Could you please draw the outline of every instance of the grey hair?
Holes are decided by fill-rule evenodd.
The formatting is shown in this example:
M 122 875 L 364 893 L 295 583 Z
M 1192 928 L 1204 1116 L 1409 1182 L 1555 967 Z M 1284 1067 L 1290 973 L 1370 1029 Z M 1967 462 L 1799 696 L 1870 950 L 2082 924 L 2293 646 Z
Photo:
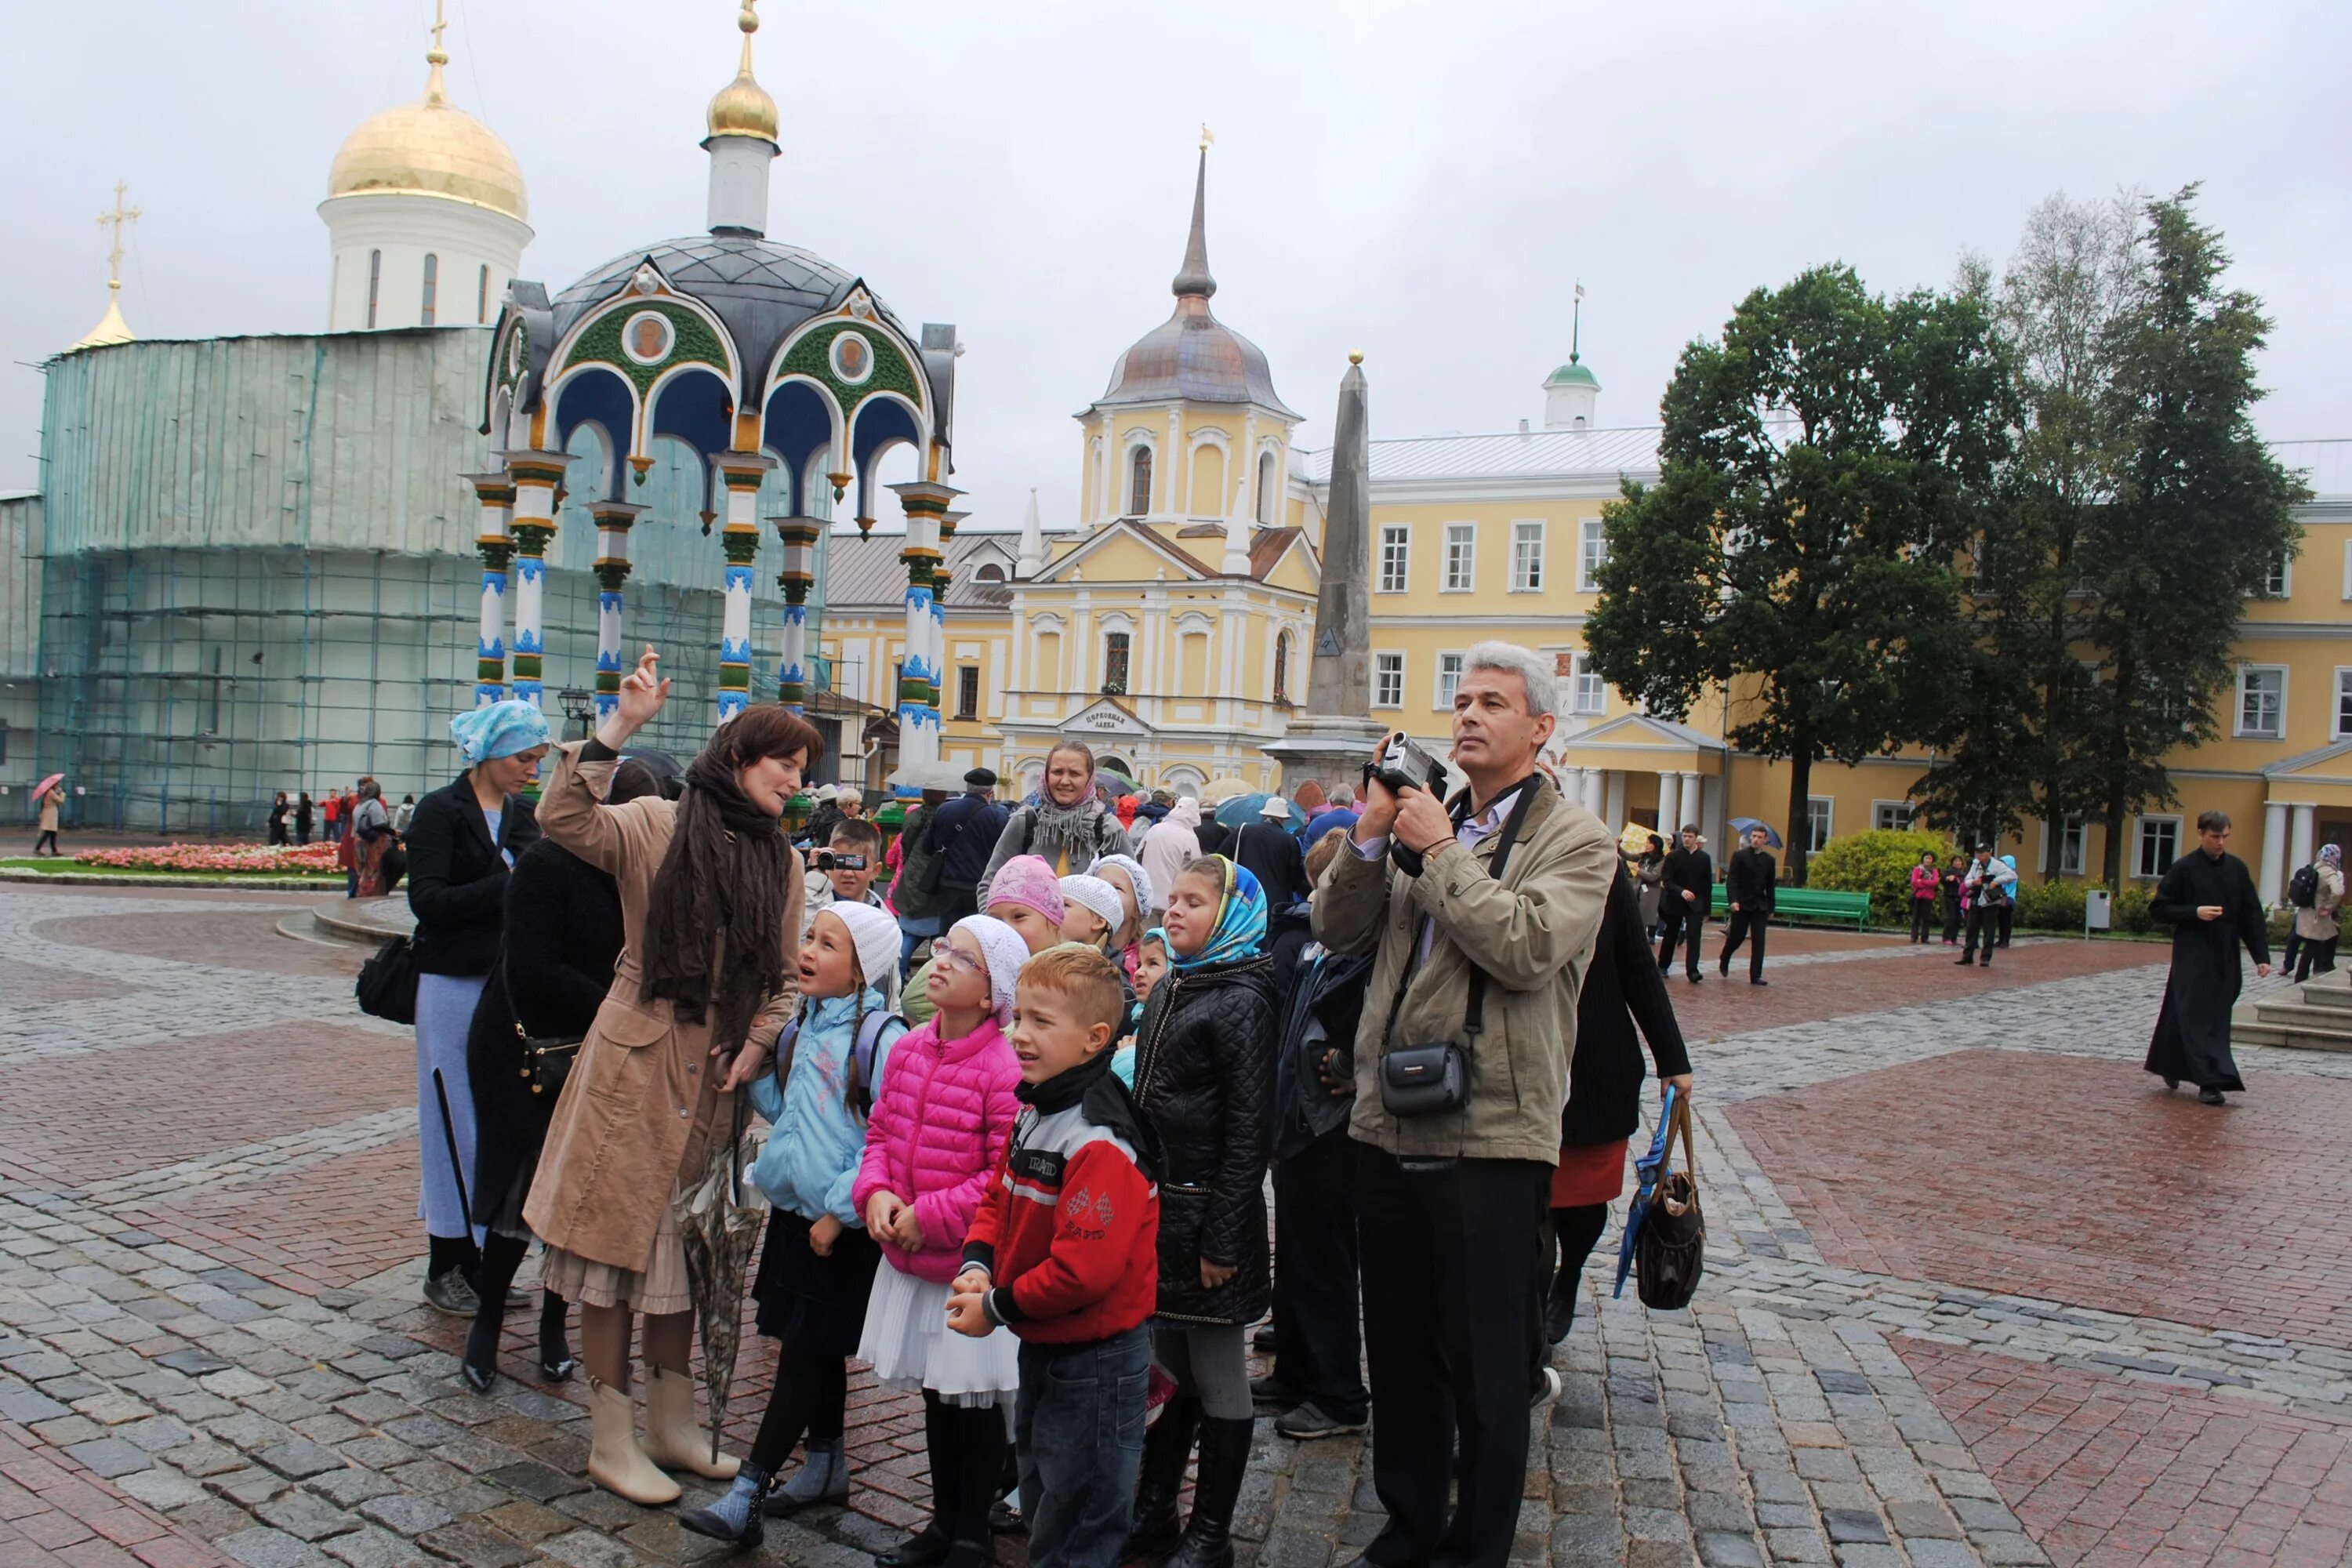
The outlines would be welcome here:
M 1495 639 L 1473 644 L 1464 654 L 1464 671 L 1483 670 L 1516 674 L 1522 679 L 1529 712 L 1535 716 L 1557 716 L 1561 709 L 1557 676 L 1542 658 L 1524 647 Z

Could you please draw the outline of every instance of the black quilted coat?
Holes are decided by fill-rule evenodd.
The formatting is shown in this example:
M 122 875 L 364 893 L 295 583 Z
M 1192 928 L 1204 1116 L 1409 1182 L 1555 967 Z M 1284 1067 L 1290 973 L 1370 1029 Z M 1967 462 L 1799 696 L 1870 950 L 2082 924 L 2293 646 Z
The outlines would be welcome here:
M 1152 993 L 1139 1026 L 1135 1078 L 1136 1101 L 1157 1132 L 1164 1150 L 1160 1200 L 1158 1316 L 1181 1321 L 1245 1326 L 1264 1315 L 1270 1295 L 1268 1229 L 1262 1188 L 1273 1145 L 1277 1036 L 1275 965 L 1270 958 L 1259 957 L 1188 973 L 1171 972 Z M 1202 1259 L 1235 1268 L 1234 1278 L 1213 1290 L 1202 1288 Z

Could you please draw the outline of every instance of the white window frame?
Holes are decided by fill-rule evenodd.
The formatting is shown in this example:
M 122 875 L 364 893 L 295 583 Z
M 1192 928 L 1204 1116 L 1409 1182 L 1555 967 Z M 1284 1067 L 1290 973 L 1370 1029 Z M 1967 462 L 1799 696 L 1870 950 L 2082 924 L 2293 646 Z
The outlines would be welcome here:
M 1440 650 L 1435 658 L 1433 693 L 1433 707 L 1437 712 L 1449 714 L 1454 710 L 1455 697 L 1465 672 L 1465 652 L 1461 650 Z M 1447 689 L 1448 660 L 1454 661 L 1451 673 L 1453 690 Z
M 2293 552 L 2282 552 L 2264 581 L 2264 584 L 2258 596 L 2273 600 L 2284 600 L 2291 597 L 2293 589 L 2294 556 Z M 2277 585 L 2272 586 L 2273 580 Z
M 2332 721 L 2332 739 L 2340 740 L 2352 736 L 2352 722 L 2347 722 L 2347 714 L 2352 714 L 2352 667 L 2336 667 L 2334 674 Z
M 1817 853 L 1834 837 L 1835 797 L 1809 796 L 1807 802 L 1808 856 Z M 1818 815 L 1813 809 L 1817 806 L 1822 808 Z
M 1908 800 L 1892 800 L 1874 799 L 1872 803 L 1872 823 L 1874 831 L 1907 831 L 1916 819 L 1917 808 L 1915 803 Z M 1900 813 L 1903 820 L 1898 824 L 1885 824 L 1882 819 L 1887 813 Z
M 1604 521 L 1600 519 L 1587 519 L 1580 524 L 1578 586 L 1580 592 L 1598 592 L 1597 569 L 1608 558 Z
M 2342 589 L 2342 599 L 2352 603 L 2352 540 L 2347 540 L 2344 548 L 2344 567 Z
M 1444 524 L 1441 583 L 1441 593 L 1474 593 L 1476 580 L 1476 524 L 1469 521 L 1450 521 Z M 1457 552 L 1461 572 L 1456 574 Z
M 2049 872 L 2054 857 L 2060 875 L 2084 875 L 2087 858 L 2087 818 L 2084 812 L 2068 813 L 2053 842 L 2046 818 L 2042 825 L 2042 850 L 2040 869 Z M 2072 845 L 2072 854 L 2067 853 L 2070 840 Z
M 1545 519 L 1512 521 L 1512 551 L 1508 591 L 1514 593 L 1539 593 L 1544 589 L 1548 529 Z M 1528 552 L 1532 542 L 1532 554 Z
M 1571 654 L 1570 698 L 1571 714 L 1595 716 L 1605 714 L 1607 700 L 1607 684 L 1590 666 L 1590 656 L 1582 651 Z
M 2233 692 L 2232 733 L 2235 738 L 2272 741 L 2284 740 L 2289 673 L 2286 665 L 2241 664 L 2238 668 Z M 2248 727 L 2246 721 L 2246 702 L 2249 692 L 2249 677 L 2275 674 L 2278 681 L 2275 728 L 2268 731 Z
M 1409 523 L 1385 523 L 1381 525 L 1379 570 L 1374 591 L 1385 594 L 1402 594 L 1409 591 L 1411 564 L 1411 531 Z M 1392 577 L 1390 570 L 1392 547 L 1395 570 Z M 2352 598 L 2352 590 L 2347 590 L 2347 598 Z M 2347 566 L 2347 573 L 2352 573 L 2352 566 Z
M 2142 869 L 2147 859 L 2151 827 L 2168 825 L 2171 830 L 2173 860 L 2177 860 L 2182 851 L 2182 833 L 2184 819 L 2179 816 L 2148 815 L 2135 818 L 2131 876 L 2137 880 L 2158 880 L 2170 866 L 2155 870 Z
M 1406 657 L 1403 652 L 1383 650 L 1373 652 L 1370 707 L 1381 709 L 1401 710 L 1403 706 Z

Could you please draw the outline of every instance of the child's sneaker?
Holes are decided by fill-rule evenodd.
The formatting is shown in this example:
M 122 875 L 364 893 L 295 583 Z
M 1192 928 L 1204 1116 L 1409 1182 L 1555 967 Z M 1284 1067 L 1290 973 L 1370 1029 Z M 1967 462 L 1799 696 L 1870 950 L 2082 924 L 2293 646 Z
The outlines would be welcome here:
M 1273 1426 L 1279 1436 L 1295 1440 L 1303 1441 L 1360 1432 L 1366 1429 L 1367 1422 L 1361 1418 L 1352 1421 L 1342 1420 L 1327 1413 L 1316 1403 L 1310 1401 L 1291 1408 L 1276 1418 Z

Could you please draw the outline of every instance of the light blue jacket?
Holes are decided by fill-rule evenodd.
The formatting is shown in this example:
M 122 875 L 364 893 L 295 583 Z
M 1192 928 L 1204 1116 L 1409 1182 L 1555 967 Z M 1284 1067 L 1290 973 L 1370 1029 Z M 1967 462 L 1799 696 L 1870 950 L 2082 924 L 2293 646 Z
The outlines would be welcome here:
M 750 1085 L 752 1106 L 773 1129 L 750 1174 L 772 1203 L 813 1221 L 829 1213 L 846 1226 L 864 1226 L 852 1204 L 851 1191 L 864 1155 L 866 1128 L 847 1102 L 846 1073 L 858 1009 L 855 998 L 829 998 L 814 1005 L 799 1030 L 787 1085 L 780 1089 L 772 1068 Z M 866 1085 L 868 1100 L 876 1094 L 890 1049 L 906 1028 L 886 1024 L 876 1048 L 873 1081 Z M 864 997 L 864 1011 L 870 1015 L 886 1009 L 880 990 L 869 987 Z

